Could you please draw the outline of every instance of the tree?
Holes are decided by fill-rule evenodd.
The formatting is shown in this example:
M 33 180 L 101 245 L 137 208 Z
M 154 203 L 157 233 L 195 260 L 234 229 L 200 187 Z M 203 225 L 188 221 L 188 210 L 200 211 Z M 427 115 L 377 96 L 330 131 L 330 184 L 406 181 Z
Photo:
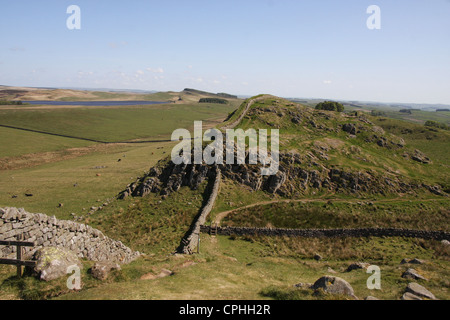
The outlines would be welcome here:
M 344 110 L 344 106 L 340 103 L 332 101 L 325 101 L 316 105 L 315 109 L 318 110 L 323 110 L 332 111 L 343 112 Z

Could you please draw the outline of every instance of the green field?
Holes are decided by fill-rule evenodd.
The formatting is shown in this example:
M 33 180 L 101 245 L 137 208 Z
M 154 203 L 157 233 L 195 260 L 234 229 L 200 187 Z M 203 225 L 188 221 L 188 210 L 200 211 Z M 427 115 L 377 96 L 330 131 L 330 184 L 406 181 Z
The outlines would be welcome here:
M 0 181 L 0 206 L 10 206 L 23 207 L 32 212 L 40 212 L 66 219 L 71 218 L 70 214 L 74 213 L 79 216 L 87 213 L 92 206 L 99 206 L 107 199 L 115 197 L 131 181 L 146 171 L 160 159 L 169 154 L 175 143 L 167 142 L 131 144 L 98 144 L 88 141 L 14 129 L 0 127 Z M 203 120 L 206 127 L 222 121 L 233 108 L 233 102 L 231 105 L 213 104 L 162 105 L 152 106 L 123 107 L 69 108 L 48 107 L 43 109 L 27 108 L 0 109 L 0 124 L 83 138 L 94 139 L 111 142 L 137 140 L 151 140 L 170 139 L 172 131 L 179 128 L 192 129 L 194 120 Z M 65 204 L 62 208 L 58 208 L 59 203 Z M 34 194 L 26 198 L 25 194 Z
M 156 139 L 161 138 L 170 139 L 171 132 L 178 128 L 192 128 L 194 120 L 212 121 L 225 118 L 227 114 L 233 110 L 234 105 L 212 104 L 197 104 L 179 105 L 169 104 L 167 105 L 135 106 L 131 107 L 100 107 L 56 108 L 38 109 L 28 108 L 0 109 L 0 125 L 6 125 L 58 134 L 110 142 L 127 141 L 141 139 Z

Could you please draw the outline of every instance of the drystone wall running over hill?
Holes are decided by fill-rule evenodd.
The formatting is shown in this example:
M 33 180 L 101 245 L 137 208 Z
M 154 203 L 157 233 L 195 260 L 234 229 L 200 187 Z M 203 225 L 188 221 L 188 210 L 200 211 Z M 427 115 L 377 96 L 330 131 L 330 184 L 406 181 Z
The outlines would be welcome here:
M 348 237 L 398 237 L 417 238 L 429 240 L 450 240 L 450 233 L 442 231 L 434 231 L 414 230 L 404 229 L 384 228 L 386 229 L 378 228 L 346 229 L 290 229 L 268 228 L 256 228 L 234 227 L 217 227 L 217 234 L 222 235 L 233 235 L 242 236 L 249 235 L 272 236 L 304 237 L 307 238 L 325 238 Z M 201 226 L 201 232 L 210 234 L 211 226 Z
M 34 242 L 36 246 L 32 248 L 24 248 L 26 256 L 34 253 L 38 249 L 44 247 L 57 247 L 69 249 L 75 253 L 80 257 L 93 261 L 109 261 L 124 264 L 128 263 L 140 256 L 140 252 L 134 252 L 120 241 L 116 241 L 106 236 L 100 231 L 89 226 L 82 224 L 70 221 L 59 220 L 40 213 L 35 214 L 26 212 L 24 209 L 10 208 L 0 208 L 0 240 L 9 241 L 18 240 L 18 237 L 23 236 L 22 240 L 32 242 Z M 7 258 L 15 258 L 15 247 L 2 246 L 0 249 L 0 257 Z
M 177 250 L 178 253 L 187 254 L 193 254 L 194 250 L 198 244 L 199 237 L 201 230 L 201 226 L 205 224 L 206 219 L 213 208 L 217 197 L 219 192 L 221 180 L 221 174 L 220 169 L 216 168 L 213 185 L 210 191 L 209 197 L 206 203 L 202 208 L 201 211 L 194 221 L 189 231 L 181 241 L 179 248 Z
M 225 130 L 228 129 L 232 129 L 240 123 L 241 121 L 246 115 L 248 111 L 252 106 L 255 103 L 264 99 L 266 99 L 270 96 L 266 95 L 264 95 L 264 96 L 252 99 L 247 102 L 247 104 L 242 112 L 235 121 L 234 121 L 230 123 L 226 123 L 221 129 Z

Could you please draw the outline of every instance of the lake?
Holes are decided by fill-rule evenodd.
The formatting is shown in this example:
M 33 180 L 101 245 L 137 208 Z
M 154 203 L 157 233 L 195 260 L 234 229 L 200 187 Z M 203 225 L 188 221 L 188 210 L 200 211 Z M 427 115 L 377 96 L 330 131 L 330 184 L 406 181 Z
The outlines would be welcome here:
M 27 103 L 31 105 L 44 105 L 67 106 L 132 106 L 145 105 L 162 104 L 166 104 L 170 102 L 148 101 L 22 101 L 23 103 Z

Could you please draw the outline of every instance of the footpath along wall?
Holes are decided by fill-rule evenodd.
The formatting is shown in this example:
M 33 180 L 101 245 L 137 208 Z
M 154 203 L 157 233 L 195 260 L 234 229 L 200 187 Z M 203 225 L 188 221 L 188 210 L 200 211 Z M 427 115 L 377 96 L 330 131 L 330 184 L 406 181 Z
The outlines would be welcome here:
M 0 208 L 0 240 L 9 241 L 18 240 L 18 237 L 23 236 L 22 241 L 34 242 L 36 246 L 32 248 L 24 248 L 25 255 L 33 254 L 38 249 L 44 247 L 58 247 L 67 249 L 73 251 L 78 257 L 94 261 L 108 261 L 123 264 L 129 263 L 141 255 L 139 252 L 134 252 L 120 241 L 116 241 L 106 236 L 99 230 L 93 228 L 87 225 L 74 222 L 61 220 L 39 213 L 35 214 L 26 212 L 22 207 L 21 209 L 6 207 L 8 208 Z M 16 247 L 0 246 L 0 257 L 5 258 L 15 258 L 15 253 Z

